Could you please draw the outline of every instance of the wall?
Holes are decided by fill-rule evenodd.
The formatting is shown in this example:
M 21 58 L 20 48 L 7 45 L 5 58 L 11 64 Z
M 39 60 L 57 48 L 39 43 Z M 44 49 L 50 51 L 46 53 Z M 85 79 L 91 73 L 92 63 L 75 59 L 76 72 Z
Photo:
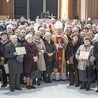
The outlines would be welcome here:
M 91 17 L 93 19 L 98 19 L 98 0 L 87 0 L 87 4 L 86 4 L 88 8 L 86 9 L 88 9 L 87 12 L 87 17 Z
M 13 0 L 0 0 L 0 15 L 6 15 L 10 16 L 11 19 L 13 16 Z M 7 3 L 7 1 L 8 1 L 8 2 Z

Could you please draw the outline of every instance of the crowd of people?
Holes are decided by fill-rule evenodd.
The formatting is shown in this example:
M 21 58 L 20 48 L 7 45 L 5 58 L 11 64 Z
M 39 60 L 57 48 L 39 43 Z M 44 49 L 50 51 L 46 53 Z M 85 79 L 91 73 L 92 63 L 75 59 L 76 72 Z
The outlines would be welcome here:
M 90 90 L 90 86 L 91 84 L 96 82 L 97 81 L 96 87 L 98 88 L 98 48 L 98 27 L 97 23 L 93 23 L 93 22 L 89 17 L 87 21 L 83 20 L 57 20 L 52 18 L 49 24 L 45 20 L 39 19 L 35 20 L 37 21 L 31 21 L 29 18 L 28 20 L 23 17 L 19 18 L 21 19 L 11 19 L 1 20 L 0 23 L 0 78 L 2 82 L 2 83 L 1 87 L 5 87 L 9 84 L 10 89 L 13 93 L 16 90 L 22 90 L 21 85 L 21 83 L 25 85 L 27 89 L 36 89 L 35 85 L 41 85 L 42 81 L 46 83 L 52 83 L 52 81 L 64 81 L 68 80 L 69 82 L 69 86 L 75 85 L 75 87 L 79 87 L 80 85 L 80 89 L 85 89 L 83 90 L 89 91 Z M 19 48 L 23 47 L 24 48 L 26 53 L 22 54 L 18 54 L 18 53 L 15 48 Z M 6 70 L 6 67 L 4 66 L 8 66 L 9 71 L 7 74 Z

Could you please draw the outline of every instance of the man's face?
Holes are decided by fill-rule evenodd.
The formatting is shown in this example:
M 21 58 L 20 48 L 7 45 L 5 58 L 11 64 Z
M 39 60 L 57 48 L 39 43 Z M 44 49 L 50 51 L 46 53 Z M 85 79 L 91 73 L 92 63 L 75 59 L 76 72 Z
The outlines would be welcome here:
M 20 35 L 23 36 L 21 37 L 26 36 L 26 31 L 24 30 L 23 29 L 20 33 Z
M 57 34 L 61 34 L 62 30 L 61 29 L 57 29 Z
M 14 36 L 11 38 L 11 42 L 14 44 L 18 43 L 17 42 L 17 38 L 18 37 Z

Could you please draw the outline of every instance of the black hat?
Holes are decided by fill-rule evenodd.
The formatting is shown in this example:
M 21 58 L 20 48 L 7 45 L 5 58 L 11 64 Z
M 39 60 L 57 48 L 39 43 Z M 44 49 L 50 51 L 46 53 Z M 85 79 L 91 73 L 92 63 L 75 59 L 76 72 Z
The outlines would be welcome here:
M 3 31 L 0 35 L 2 36 L 3 35 L 7 35 L 8 37 L 8 33 L 5 31 Z

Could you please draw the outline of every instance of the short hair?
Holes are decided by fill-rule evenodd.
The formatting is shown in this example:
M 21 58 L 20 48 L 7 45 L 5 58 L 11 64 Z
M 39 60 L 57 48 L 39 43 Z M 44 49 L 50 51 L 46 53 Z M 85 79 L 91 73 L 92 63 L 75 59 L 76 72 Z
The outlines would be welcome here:
M 27 34 L 25 37 L 26 40 L 30 37 L 34 38 L 33 37 L 31 34 Z
M 7 35 L 8 37 L 8 34 L 6 30 L 2 32 L 1 35 L 2 36 L 3 35 Z
M 13 29 L 13 27 L 10 23 L 8 26 L 7 24 L 7 30 L 9 28 Z
M 11 34 L 10 39 L 13 39 L 14 37 L 18 38 L 17 37 L 16 35 L 12 35 Z

